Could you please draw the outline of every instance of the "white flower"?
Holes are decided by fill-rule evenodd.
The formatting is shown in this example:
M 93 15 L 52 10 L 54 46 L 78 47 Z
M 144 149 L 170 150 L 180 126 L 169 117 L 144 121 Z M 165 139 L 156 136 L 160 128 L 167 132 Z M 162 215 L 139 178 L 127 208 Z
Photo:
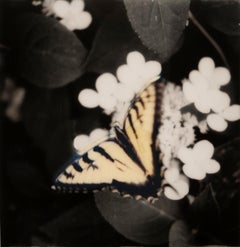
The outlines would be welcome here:
M 240 119 L 240 105 L 235 104 L 230 106 L 230 101 L 225 101 L 224 104 L 224 108 L 223 108 L 216 112 L 218 113 L 212 113 L 208 115 L 206 120 L 208 125 L 210 128 L 219 132 L 223 131 L 227 128 L 228 124 L 226 120 L 231 121 L 236 121 Z
M 184 163 L 183 168 L 183 172 L 190 178 L 198 180 L 204 179 L 206 175 L 206 173 L 210 174 L 215 173 L 219 171 L 220 167 L 219 163 L 215 160 L 210 158 L 213 156 L 214 149 L 213 145 L 210 142 L 206 140 L 202 140 L 195 144 L 195 145 L 192 149 L 190 148 L 183 147 L 179 149 L 178 156 L 180 160 Z
M 183 80 L 183 91 L 186 98 L 190 103 L 194 103 L 196 109 L 203 113 L 209 113 L 211 109 L 214 110 L 216 106 L 216 100 L 219 104 L 219 107 L 222 107 L 221 99 L 226 98 L 226 94 L 220 91 L 220 87 L 229 83 L 231 77 L 229 72 L 226 68 L 222 67 L 215 67 L 214 63 L 212 59 L 207 57 L 203 57 L 200 61 L 198 65 L 198 70 L 194 70 L 190 72 L 189 76 L 189 80 Z
M 220 132 L 225 130 L 228 125 L 226 120 L 231 121 L 235 121 L 240 119 L 240 105 L 234 105 L 230 106 L 230 98 L 228 94 L 224 92 L 220 91 L 220 87 L 229 83 L 230 79 L 230 75 L 229 71 L 225 68 L 221 67 L 216 68 L 212 59 L 205 57 L 200 60 L 198 67 L 199 70 L 193 70 L 189 75 L 189 80 L 183 81 L 183 91 L 185 96 L 188 101 L 194 103 L 195 107 L 201 112 L 207 114 L 209 113 L 206 120 L 208 126 L 212 129 Z M 200 130 L 204 133 L 206 130 L 204 121 L 204 125 L 199 125 Z M 209 112 L 212 110 L 213 113 Z
M 86 148 L 93 143 L 103 138 L 108 136 L 109 132 L 105 129 L 96 128 L 98 129 L 94 129 L 89 135 L 82 134 L 75 137 L 73 143 L 74 148 L 76 149 L 78 153 L 84 153 L 85 150 L 86 152 Z
M 44 0 L 42 3 L 42 12 L 47 16 L 53 15 L 54 13 L 53 6 L 56 0 Z
M 172 200 L 177 200 L 181 199 L 187 195 L 189 191 L 189 182 L 187 178 L 183 175 L 180 174 L 180 170 L 179 161 L 175 160 L 177 159 L 172 159 L 174 160 L 171 160 L 170 165 L 164 173 L 164 177 L 166 181 L 165 184 L 166 182 L 169 186 L 164 187 L 164 193 L 166 197 Z
M 121 66 L 117 69 L 117 76 L 120 82 L 127 85 L 127 89 L 128 91 L 132 90 L 135 93 L 139 92 L 139 91 L 146 83 L 147 82 L 153 78 L 158 77 L 161 72 L 161 65 L 159 62 L 155 61 L 150 61 L 146 62 L 144 56 L 140 53 L 136 51 L 132 52 L 130 52 L 127 56 L 127 64 L 125 64 Z
M 187 178 L 183 175 L 179 175 L 177 179 L 174 181 L 169 183 L 170 186 L 166 186 L 164 189 L 164 193 L 166 197 L 172 200 L 179 200 L 183 198 L 188 194 L 189 190 L 189 182 Z
M 190 125 L 193 126 L 197 126 L 199 124 L 197 119 L 195 115 L 192 115 L 189 111 L 188 113 L 184 113 L 182 116 L 182 118 L 184 121 L 185 122 Z
M 206 134 L 208 130 L 208 128 L 207 121 L 205 120 L 203 120 L 199 122 L 198 125 L 199 129 L 201 133 Z
M 105 73 L 99 76 L 96 81 L 96 90 L 90 89 L 85 89 L 81 91 L 78 98 L 80 103 L 84 106 L 90 108 L 94 108 L 99 106 L 103 109 L 106 114 L 114 113 L 112 120 L 122 122 L 129 106 L 131 101 L 139 90 L 145 85 L 153 80 L 155 80 L 161 71 L 161 66 L 158 62 L 154 61 L 150 61 L 146 62 L 142 54 L 136 51 L 130 52 L 127 56 L 127 63 L 119 67 L 117 71 L 117 74 L 119 81 L 117 79 L 114 75 L 109 73 Z
M 70 30 L 74 30 L 76 29 L 80 30 L 85 29 L 89 26 L 92 20 L 92 18 L 89 12 L 84 11 L 84 1 L 82 0 L 74 0 L 70 3 L 64 0 L 58 0 L 53 3 L 53 4 L 52 8 L 53 12 L 56 16 L 61 18 L 60 22 Z
M 172 183 L 176 181 L 177 180 L 178 180 L 180 173 L 180 168 L 179 161 L 175 159 L 172 159 L 170 162 L 169 166 L 164 172 L 164 177 L 165 179 L 168 183 Z
M 100 75 L 96 81 L 96 87 L 97 91 L 96 91 L 92 89 L 85 89 L 80 92 L 78 98 L 80 103 L 84 106 L 88 108 L 94 108 L 98 106 L 99 106 L 105 110 L 105 113 L 109 114 L 113 112 L 115 109 L 117 102 L 118 84 L 117 80 L 115 76 L 109 73 L 105 73 L 101 75 Z

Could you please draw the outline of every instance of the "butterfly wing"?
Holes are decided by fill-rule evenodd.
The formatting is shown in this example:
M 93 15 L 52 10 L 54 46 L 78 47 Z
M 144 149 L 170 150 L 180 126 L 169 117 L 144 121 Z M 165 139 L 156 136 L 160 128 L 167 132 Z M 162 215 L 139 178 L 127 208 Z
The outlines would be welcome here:
M 69 165 L 62 171 L 58 174 L 55 182 L 56 186 L 64 187 L 69 189 L 94 188 L 98 188 L 105 185 L 112 185 L 116 182 L 121 183 L 128 186 L 143 187 L 149 182 L 148 175 L 153 175 L 155 171 L 155 167 L 158 159 L 156 149 L 156 137 L 158 129 L 158 121 L 159 109 L 158 107 L 160 103 L 162 86 L 158 82 L 154 82 L 141 92 L 134 100 L 124 121 L 123 131 L 117 127 L 115 129 L 115 136 L 107 138 L 91 148 Z
M 160 117 L 160 108 L 163 88 L 164 84 L 157 81 L 152 83 L 141 92 L 135 99 L 130 107 L 124 122 L 123 127 L 123 131 L 127 137 L 130 141 L 134 148 L 138 157 L 145 168 L 147 175 L 153 176 L 159 169 L 159 162 L 157 145 L 156 141 L 159 127 Z
M 80 188 L 97 187 L 95 188 L 102 187 L 99 185 L 111 185 L 115 181 L 122 183 L 133 185 L 142 185 L 147 181 L 144 171 L 134 159 L 130 157 L 124 147 L 119 143 L 115 137 L 111 137 L 93 147 L 87 152 L 80 156 L 63 170 L 59 174 L 56 179 L 56 185 L 62 187 L 70 188 L 75 189 Z

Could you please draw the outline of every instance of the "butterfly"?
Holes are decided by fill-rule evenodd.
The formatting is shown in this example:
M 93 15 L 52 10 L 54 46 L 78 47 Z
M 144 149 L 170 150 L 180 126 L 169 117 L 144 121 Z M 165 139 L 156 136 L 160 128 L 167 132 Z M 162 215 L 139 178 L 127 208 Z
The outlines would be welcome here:
M 80 155 L 76 154 L 71 161 L 57 175 L 55 181 L 56 188 L 65 190 L 76 191 L 85 189 L 99 189 L 108 186 L 114 187 L 119 191 L 135 196 L 139 195 L 145 197 L 156 196 L 161 186 L 161 163 L 159 159 L 159 146 L 157 142 L 157 136 L 160 123 L 161 105 L 163 95 L 164 83 L 160 80 L 156 80 L 150 84 L 138 94 L 133 99 L 125 117 L 121 128 L 118 123 L 113 126 L 112 133 L 106 138 L 93 145 L 87 151 Z

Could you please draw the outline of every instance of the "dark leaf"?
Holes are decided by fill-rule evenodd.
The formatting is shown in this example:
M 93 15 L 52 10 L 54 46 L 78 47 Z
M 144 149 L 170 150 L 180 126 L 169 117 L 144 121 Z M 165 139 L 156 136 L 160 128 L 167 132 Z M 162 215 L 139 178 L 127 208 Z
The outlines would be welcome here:
M 100 73 L 109 72 L 115 73 L 118 66 L 122 64 L 126 63 L 126 57 L 128 53 L 135 50 L 143 53 L 146 59 L 158 59 L 158 56 L 144 46 L 139 39 L 132 29 L 128 21 L 125 10 L 123 4 L 119 2 L 116 9 L 105 20 L 102 25 L 99 29 L 94 40 L 93 47 L 90 52 L 89 56 L 87 60 L 87 66 L 86 68 L 88 71 Z
M 193 224 L 204 225 L 211 228 L 213 225 L 217 225 L 219 222 L 220 209 L 215 197 L 215 193 L 213 190 L 211 185 L 208 185 L 196 198 L 190 207 L 190 220 L 191 220 Z
M 125 5 L 127 10 L 128 17 L 130 21 L 133 28 L 140 38 L 143 43 L 149 48 L 154 51 L 158 53 L 161 61 L 162 62 L 166 61 L 170 56 L 176 52 L 179 47 L 179 43 L 185 27 L 188 16 L 189 5 L 190 1 L 188 0 L 178 0 L 174 1 L 164 0 L 155 0 L 151 1 L 147 0 L 134 1 L 130 0 L 124 0 Z
M 117 243 L 121 245 L 126 245 L 132 244 L 121 236 L 102 218 L 94 204 L 94 201 L 89 197 L 85 198 L 85 200 L 81 200 L 80 194 L 79 196 L 78 194 L 80 203 L 73 207 L 68 210 L 63 211 L 58 217 L 56 217 L 40 227 L 38 231 L 33 235 L 32 240 L 32 245 L 45 245 L 43 246 L 52 245 L 75 246 L 93 246 L 98 245 L 105 246 L 109 245 L 112 246 Z
M 186 198 L 181 200 L 173 200 L 169 199 L 163 195 L 164 196 L 159 197 L 152 205 L 158 209 L 160 209 L 164 211 L 169 215 L 177 219 L 182 218 L 186 215 L 189 205 L 189 203 L 187 199 Z
M 172 225 L 170 229 L 169 236 L 169 247 L 185 247 L 189 246 L 188 244 L 189 236 L 190 238 L 190 233 L 187 223 L 182 220 L 176 220 Z
M 231 35 L 240 35 L 240 29 L 239 25 L 240 21 L 240 4 L 239 0 L 233 0 L 227 1 L 217 0 L 213 1 L 205 0 L 201 0 L 199 1 L 193 1 L 193 10 L 196 15 L 201 21 L 206 23 L 210 25 L 216 29 L 226 34 Z
M 32 14 L 24 14 L 26 15 L 21 15 L 14 19 L 14 22 L 12 27 L 13 33 L 10 41 L 17 50 L 17 68 L 20 74 L 30 82 L 42 87 L 54 88 L 63 86 L 74 80 L 83 74 L 83 64 L 87 53 L 85 48 L 73 33 L 69 31 L 56 20 L 42 15 Z
M 101 213 L 106 220 L 120 233 L 127 238 L 142 244 L 162 244 L 168 242 L 168 234 L 170 226 L 174 219 L 174 217 L 170 215 L 163 210 L 154 206 L 146 201 L 138 201 L 134 199 L 130 198 L 124 198 L 119 195 L 115 194 L 111 192 L 100 192 L 95 194 L 95 198 L 96 204 Z

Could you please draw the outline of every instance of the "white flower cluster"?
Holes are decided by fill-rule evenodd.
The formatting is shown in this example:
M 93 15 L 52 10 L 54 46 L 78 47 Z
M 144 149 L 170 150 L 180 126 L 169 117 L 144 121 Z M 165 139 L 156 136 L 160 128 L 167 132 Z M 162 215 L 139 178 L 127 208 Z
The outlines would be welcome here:
M 213 145 L 208 140 L 201 140 L 195 144 L 195 136 L 194 127 L 198 127 L 202 133 L 206 133 L 209 127 L 218 131 L 223 131 L 226 127 L 226 120 L 233 121 L 240 119 L 240 105 L 234 105 L 230 106 L 230 99 L 228 95 L 220 90 L 220 87 L 227 84 L 230 80 L 230 74 L 227 69 L 220 67 L 215 68 L 214 62 L 209 58 L 204 58 L 199 61 L 198 70 L 192 71 L 189 75 L 189 79 L 183 81 L 183 87 L 177 86 L 172 83 L 166 83 L 163 94 L 163 98 L 161 108 L 161 124 L 159 130 L 158 138 L 161 154 L 160 158 L 163 164 L 162 171 L 164 174 L 163 187 L 165 196 L 173 200 L 179 200 L 188 194 L 189 190 L 189 178 L 199 180 L 204 179 L 206 175 L 218 172 L 220 168 L 219 163 L 212 158 L 214 151 Z M 82 105 L 89 108 L 100 106 L 106 114 L 112 114 L 112 121 L 122 122 L 132 99 L 151 78 L 157 79 L 161 71 L 161 65 L 155 61 L 148 61 L 147 63 L 141 53 L 135 51 L 128 54 L 126 64 L 120 66 L 117 70 L 116 77 L 113 74 L 105 73 L 98 77 L 96 81 L 96 90 L 90 89 L 85 89 L 79 93 L 79 100 Z M 74 141 L 76 149 L 81 149 L 87 142 L 96 140 L 96 136 L 109 135 L 106 131 L 97 130 L 99 135 L 95 136 L 94 132 L 87 136 L 78 136 Z M 204 114 L 208 114 L 205 119 L 199 120 L 192 112 L 185 112 L 188 107 L 193 102 L 197 110 Z
M 165 89 L 162 107 L 162 124 L 159 130 L 159 135 L 160 149 L 162 153 L 162 161 L 167 170 L 165 170 L 165 179 L 175 190 L 169 189 L 165 192 L 166 196 L 174 198 L 177 190 L 171 180 L 173 178 L 176 180 L 177 169 L 175 164 L 173 167 L 173 160 L 177 159 L 183 163 L 182 170 L 187 177 L 198 180 L 204 179 L 207 174 L 215 173 L 219 171 L 220 167 L 219 163 L 212 158 L 214 151 L 214 147 L 209 141 L 205 140 L 200 141 L 194 144 L 195 136 L 193 127 L 197 126 L 202 133 L 206 133 L 209 127 L 217 131 L 223 131 L 227 128 L 227 124 L 226 120 L 233 121 L 240 119 L 240 105 L 234 105 L 230 106 L 230 98 L 228 94 L 220 90 L 221 86 L 226 85 L 230 80 L 230 72 L 225 68 L 216 66 L 211 58 L 206 57 L 201 59 L 198 65 L 198 70 L 191 71 L 189 75 L 189 79 L 183 81 L 183 87 L 182 91 L 176 86 L 168 84 Z M 197 110 L 204 114 L 208 114 L 204 120 L 198 121 L 196 117 L 190 113 L 180 114 L 179 110 L 190 103 L 193 103 Z M 188 146 L 194 146 L 191 148 Z
M 188 194 L 189 190 L 189 183 L 188 178 L 184 175 L 180 173 L 180 162 L 177 160 L 178 156 L 178 152 L 181 147 L 185 147 L 190 145 L 194 143 L 195 139 L 195 135 L 193 127 L 198 125 L 197 118 L 189 113 L 181 114 L 180 110 L 187 105 L 187 102 L 180 86 L 177 86 L 172 83 L 167 83 L 164 90 L 162 103 L 161 122 L 158 137 L 161 154 L 160 158 L 163 164 L 164 176 L 165 179 L 164 184 L 166 183 L 171 186 L 166 186 L 164 190 L 165 196 L 173 200 L 178 200 L 182 198 Z
M 183 89 L 181 94 L 178 87 L 173 85 L 167 85 L 164 93 L 164 97 L 162 107 L 162 124 L 159 131 L 159 136 L 160 148 L 162 152 L 162 162 L 167 168 L 164 173 L 165 181 L 172 187 L 167 187 L 164 191 L 165 195 L 171 199 L 180 199 L 188 193 L 188 183 L 185 177 L 179 173 L 180 164 L 176 165 L 176 158 L 183 164 L 182 169 L 185 175 L 192 179 L 201 180 L 205 178 L 206 174 L 210 174 L 218 172 L 220 168 L 220 164 L 212 158 L 214 151 L 213 145 L 208 140 L 202 140 L 194 144 L 195 135 L 193 127 L 197 126 L 202 133 L 206 133 L 209 127 L 217 131 L 223 131 L 227 128 L 227 124 L 226 120 L 233 121 L 240 119 L 240 106 L 235 104 L 230 106 L 230 99 L 229 95 L 219 89 L 230 81 L 230 72 L 225 68 L 216 66 L 211 58 L 206 57 L 201 59 L 198 65 L 198 70 L 191 71 L 189 75 L 189 79 L 183 81 Z M 190 113 L 180 114 L 178 111 L 186 105 L 186 100 L 188 103 L 193 103 L 197 110 L 204 114 L 208 114 L 207 117 L 199 122 L 195 116 Z M 188 146 L 194 146 L 191 148 Z
M 200 180 L 205 178 L 207 173 L 210 174 L 215 173 L 219 171 L 220 167 L 219 163 L 215 160 L 210 157 L 212 157 L 214 152 L 214 148 L 212 144 L 208 141 L 206 140 L 202 140 L 195 144 L 193 148 L 189 148 L 183 147 L 179 149 L 178 156 L 179 158 L 184 164 L 182 168 L 185 174 L 190 178 Z
M 189 73 L 189 79 L 183 81 L 183 91 L 186 98 L 188 102 L 193 103 L 198 111 L 202 113 L 207 114 L 206 120 L 209 127 L 214 130 L 220 132 L 226 130 L 228 125 L 226 120 L 231 121 L 235 121 L 240 119 L 240 105 L 230 105 L 230 98 L 228 94 L 220 90 L 221 87 L 229 83 L 231 77 L 229 72 L 226 68 L 222 67 L 215 67 L 214 61 L 210 57 L 205 57 L 200 60 L 198 66 L 198 70 L 194 70 Z
M 177 153 L 180 147 L 189 145 L 193 143 L 195 139 L 195 136 L 193 127 L 197 125 L 197 119 L 189 113 L 183 116 L 180 111 L 186 104 L 184 96 L 180 86 L 177 86 L 172 83 L 167 83 L 164 90 L 162 103 L 161 124 L 158 137 L 162 156 L 161 158 L 163 163 L 165 167 L 169 167 L 170 163 L 173 158 L 177 156 Z
M 163 184 L 166 183 L 171 186 L 164 187 L 164 193 L 166 197 L 172 200 L 177 200 L 181 199 L 187 195 L 189 191 L 189 181 L 187 177 L 180 173 L 180 165 L 178 161 L 179 160 L 173 159 L 171 162 L 170 167 L 164 172 L 164 176 L 165 180 Z
M 47 15 L 56 15 L 54 16 L 61 18 L 60 23 L 70 30 L 82 30 L 87 28 L 90 24 L 92 22 L 92 18 L 89 12 L 85 11 L 84 10 L 84 1 L 82 0 L 73 0 L 69 2 L 65 0 L 44 0 L 43 5 L 42 3 L 43 9 L 43 13 Z
M 99 106 L 103 109 L 106 114 L 110 114 L 114 113 L 113 117 L 113 121 L 117 121 L 121 123 L 131 101 L 134 97 L 139 91 L 147 82 L 153 78 L 156 79 L 159 75 L 161 71 L 161 65 L 156 61 L 146 61 L 142 54 L 136 51 L 130 52 L 127 56 L 127 64 L 122 65 L 118 68 L 116 73 L 117 77 L 109 73 L 105 73 L 99 76 L 96 81 L 96 90 L 90 89 L 85 89 L 81 91 L 78 98 L 80 103 L 84 106 L 89 108 L 93 108 Z

